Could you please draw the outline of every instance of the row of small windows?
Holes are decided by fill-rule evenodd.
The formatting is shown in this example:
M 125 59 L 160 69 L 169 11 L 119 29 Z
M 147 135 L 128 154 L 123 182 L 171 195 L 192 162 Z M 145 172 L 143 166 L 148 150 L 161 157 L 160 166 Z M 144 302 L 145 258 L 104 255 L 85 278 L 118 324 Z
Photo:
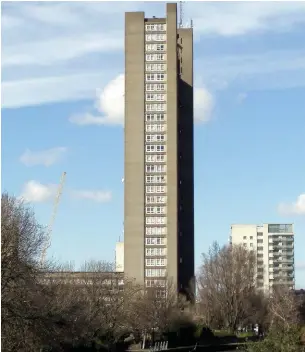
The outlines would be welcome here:
M 166 31 L 166 24 L 146 24 L 145 26 L 145 30 L 148 31 Z
M 164 280 L 145 280 L 145 283 L 146 287 L 166 287 L 166 281 Z
M 166 69 L 166 64 L 146 64 L 146 71 L 165 71 Z
M 145 36 L 145 40 L 148 41 L 166 41 L 166 34 L 162 34 L 158 33 L 159 34 L 146 34 Z
M 145 48 L 147 52 L 152 51 L 166 51 L 166 44 L 147 44 L 146 43 Z
M 145 57 L 146 61 L 166 61 L 167 57 L 166 54 L 162 54 L 164 53 L 160 54 L 146 54 Z
M 146 204 L 165 204 L 167 200 L 167 197 L 165 196 L 146 196 Z
M 146 104 L 145 109 L 146 107 L 146 112 L 156 112 L 154 111 L 159 112 L 166 111 L 166 104 Z
M 166 74 L 162 73 L 155 73 L 153 74 L 146 74 L 146 81 L 165 81 L 166 79 Z
M 146 217 L 146 224 L 149 225 L 165 225 L 167 222 L 167 218 L 165 217 Z
M 166 238 L 164 237 L 147 237 L 145 240 L 145 244 L 148 245 L 166 245 Z
M 158 152 L 162 153 L 160 152 L 165 152 L 166 148 L 165 145 L 146 145 L 146 152 L 151 153 Z
M 146 142 L 162 142 L 166 141 L 166 135 L 162 134 L 147 134 L 146 137 Z
M 161 173 L 166 172 L 166 165 L 146 165 L 146 172 L 151 173 L 159 173 L 157 172 Z
M 149 101 L 165 101 L 166 99 L 166 95 L 164 94 L 146 94 L 146 100 Z M 164 108 L 161 109 L 164 110 Z
M 148 256 L 165 256 L 167 253 L 167 249 L 165 248 L 146 248 L 145 251 L 145 255 Z
M 146 183 L 166 183 L 166 176 L 162 175 L 150 175 L 146 176 Z
M 146 214 L 151 215 L 161 215 L 166 214 L 166 207 L 160 207 L 162 206 L 157 207 L 150 206 L 146 207 Z
M 166 84 L 162 83 L 158 83 L 156 84 L 146 84 L 146 91 L 148 92 L 153 91 L 151 92 L 158 91 L 165 91 L 166 89 Z
M 166 193 L 167 191 L 167 187 L 165 186 L 146 186 L 146 193 L 152 193 L 156 194 L 161 193 Z
M 164 269 L 146 269 L 145 272 L 145 276 L 148 277 L 165 277 L 166 275 L 166 270 Z
M 149 236 L 156 235 L 166 235 L 167 233 L 167 228 L 165 227 L 146 227 L 145 234 Z
M 145 265 L 148 266 L 158 267 L 161 266 L 166 266 L 166 259 L 164 258 L 147 258 L 145 261 Z
M 161 163 L 166 162 L 166 155 L 146 155 L 146 162 L 157 163 Z
M 165 121 L 165 117 L 166 115 L 162 113 L 158 114 L 146 114 L 145 116 L 145 120 L 148 122 L 163 122 Z
M 146 125 L 146 132 L 165 132 L 166 130 L 166 125 L 162 124 L 153 124 L 151 125 Z

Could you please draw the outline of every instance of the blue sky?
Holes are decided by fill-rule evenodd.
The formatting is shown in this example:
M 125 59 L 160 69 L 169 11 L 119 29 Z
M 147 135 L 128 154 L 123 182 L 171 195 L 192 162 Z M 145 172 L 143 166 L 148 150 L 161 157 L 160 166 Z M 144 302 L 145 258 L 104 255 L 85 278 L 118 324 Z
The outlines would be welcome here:
M 68 173 L 52 236 L 52 245 L 48 253 L 61 261 L 74 261 L 77 266 L 90 259 L 113 260 L 115 244 L 122 232 L 123 222 L 123 157 L 124 11 L 144 10 L 148 16 L 164 16 L 165 3 L 120 2 L 114 3 L 11 2 L 2 4 L 2 188 L 17 196 L 23 195 L 33 204 L 38 220 L 43 224 L 47 224 L 51 215 L 54 192 L 62 171 Z M 296 286 L 305 287 L 305 41 L 305 2 L 266 2 L 204 3 L 186 2 L 184 9 L 185 23 L 193 18 L 195 38 L 195 208 L 196 265 L 200 264 L 200 256 L 215 239 L 222 244 L 227 243 L 231 223 L 295 223 Z

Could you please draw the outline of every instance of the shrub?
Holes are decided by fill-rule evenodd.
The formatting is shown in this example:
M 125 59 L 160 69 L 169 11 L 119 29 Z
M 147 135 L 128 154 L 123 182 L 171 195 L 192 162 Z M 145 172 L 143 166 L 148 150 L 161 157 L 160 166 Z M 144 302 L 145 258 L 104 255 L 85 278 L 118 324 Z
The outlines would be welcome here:
M 270 330 L 268 334 L 264 340 L 259 342 L 249 344 L 247 351 L 250 352 L 305 352 L 305 348 L 301 344 L 301 332 L 299 328 L 295 327 L 286 330 L 274 329 Z

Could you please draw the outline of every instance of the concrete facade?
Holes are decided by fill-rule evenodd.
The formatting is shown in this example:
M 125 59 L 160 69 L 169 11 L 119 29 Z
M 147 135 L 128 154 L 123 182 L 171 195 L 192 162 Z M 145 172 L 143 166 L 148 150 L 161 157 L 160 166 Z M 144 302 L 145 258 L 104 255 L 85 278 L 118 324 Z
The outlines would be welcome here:
M 144 12 L 126 13 L 125 18 L 125 161 L 124 184 L 125 197 L 124 204 L 124 271 L 126 276 L 147 287 L 159 285 L 164 287 L 166 280 L 170 279 L 177 289 L 185 291 L 194 277 L 194 199 L 193 132 L 193 28 L 177 28 L 177 4 L 171 3 L 166 5 L 166 18 L 145 18 Z
M 257 287 L 264 290 L 266 293 L 271 292 L 274 286 L 280 284 L 284 284 L 294 289 L 295 283 L 295 279 L 294 275 L 295 271 L 294 266 L 294 233 L 292 224 L 274 224 L 252 225 L 235 224 L 231 226 L 231 236 L 230 240 L 231 244 L 243 244 L 246 248 L 255 250 L 257 255 Z

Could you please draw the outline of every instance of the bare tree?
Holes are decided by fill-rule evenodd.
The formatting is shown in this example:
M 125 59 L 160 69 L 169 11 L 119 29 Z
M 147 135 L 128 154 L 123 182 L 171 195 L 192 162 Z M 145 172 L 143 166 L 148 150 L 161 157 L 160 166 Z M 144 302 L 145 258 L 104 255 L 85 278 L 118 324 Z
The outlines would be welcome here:
M 44 230 L 36 221 L 33 213 L 31 209 L 26 207 L 21 201 L 5 193 L 2 194 L 1 203 L 2 220 L 1 225 L 1 255 L 2 283 L 1 287 L 2 301 L 2 335 L 3 349 L 11 351 L 20 349 L 30 351 L 36 348 L 41 339 L 35 332 L 39 330 L 37 326 L 42 324 L 42 320 L 37 318 L 40 316 L 40 310 L 36 277 L 38 269 L 38 259 L 42 249 L 45 239 L 45 234 Z
M 190 315 L 187 309 L 191 304 L 183 296 L 178 294 L 174 284 L 171 280 L 167 280 L 165 287 L 152 287 L 140 290 L 134 298 L 132 305 L 133 308 L 128 317 L 131 330 L 137 332 L 139 336 L 148 336 L 153 340 L 158 336 L 168 332 L 177 325 L 190 319 Z
M 286 330 L 291 328 L 299 324 L 301 320 L 300 313 L 299 304 L 296 297 L 295 293 L 286 286 L 282 285 L 274 288 L 269 300 L 268 305 L 269 317 L 271 328 L 274 326 L 281 329 Z
M 70 334 L 70 323 L 74 318 L 73 313 L 76 309 L 64 299 L 68 297 L 66 290 L 63 294 L 63 288 L 52 285 L 46 285 L 43 280 L 48 270 L 52 272 L 51 267 L 41 267 L 39 261 L 42 249 L 46 239 L 44 228 L 37 223 L 32 209 L 19 200 L 6 194 L 2 194 L 1 203 L 2 220 L 1 227 L 1 247 L 2 285 L 1 289 L 2 297 L 1 317 L 2 321 L 2 351 L 38 351 L 44 346 L 52 347 L 61 352 L 61 341 Z
M 130 303 L 133 296 L 138 290 L 134 285 L 128 285 L 127 279 L 124 284 L 122 274 L 113 271 L 113 264 L 103 261 L 88 261 L 83 265 L 77 281 L 86 311 L 86 315 L 90 326 L 90 331 L 88 331 L 88 339 L 97 340 L 105 340 L 110 344 L 115 343 L 120 339 L 127 330 L 126 315 L 131 308 Z
M 241 324 L 252 314 L 253 310 L 251 300 L 256 295 L 255 282 L 255 266 L 256 262 L 254 252 L 248 250 L 242 246 L 223 246 L 221 249 L 218 244 L 214 243 L 208 253 L 202 255 L 202 262 L 197 279 L 198 279 L 198 291 L 199 299 L 206 313 L 206 322 L 210 324 L 214 322 L 235 331 L 240 323 Z

